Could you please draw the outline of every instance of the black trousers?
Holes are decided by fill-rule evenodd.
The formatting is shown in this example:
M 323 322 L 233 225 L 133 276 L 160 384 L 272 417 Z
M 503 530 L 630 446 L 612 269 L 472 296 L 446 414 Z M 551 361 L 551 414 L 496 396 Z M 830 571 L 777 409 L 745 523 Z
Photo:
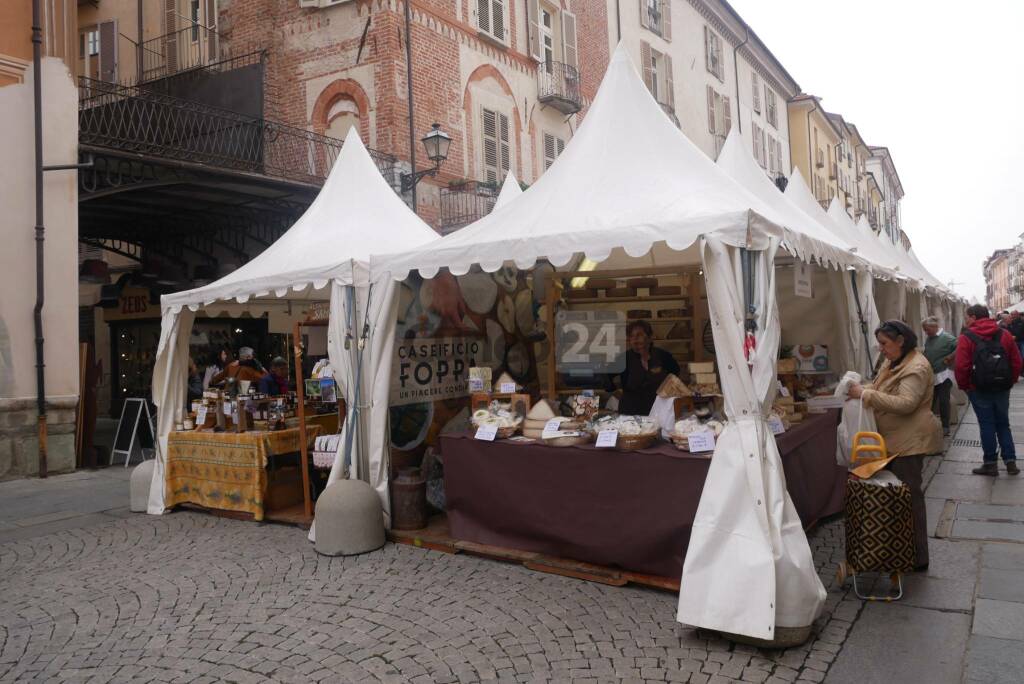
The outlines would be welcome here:
M 928 539 L 928 527 L 925 500 L 922 487 L 923 475 L 923 462 L 924 456 L 901 456 L 891 460 L 886 467 L 901 480 L 909 486 L 911 494 L 912 513 L 914 521 L 915 566 L 920 566 L 929 564 Z
M 949 428 L 950 424 L 950 396 L 952 385 L 952 381 L 949 378 L 940 384 L 935 386 L 934 390 L 932 406 L 932 411 L 939 415 L 944 430 Z

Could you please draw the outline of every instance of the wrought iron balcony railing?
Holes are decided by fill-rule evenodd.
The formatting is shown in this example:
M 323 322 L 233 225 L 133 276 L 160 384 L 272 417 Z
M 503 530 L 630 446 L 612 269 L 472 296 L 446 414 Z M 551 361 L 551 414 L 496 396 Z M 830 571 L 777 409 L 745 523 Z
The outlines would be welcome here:
M 221 38 L 217 32 L 199 24 L 190 26 L 143 42 L 139 47 L 142 55 L 142 76 L 139 80 L 143 82 L 166 77 L 222 61 L 226 58 L 226 42 L 222 44 Z
M 341 149 L 342 141 L 270 120 L 246 116 L 193 101 L 176 98 L 146 87 L 118 85 L 83 77 L 79 79 L 79 144 L 157 158 L 204 165 L 226 170 L 246 172 L 315 185 L 322 184 Z M 389 184 L 394 186 L 395 157 L 371 150 L 371 156 Z
M 491 212 L 499 194 L 497 184 L 473 181 L 469 181 L 464 183 L 442 188 L 440 192 L 440 226 L 442 234 L 448 234 L 485 216 Z
M 576 67 L 558 62 L 550 61 L 540 63 L 538 67 L 538 99 L 542 104 L 551 106 L 564 114 L 572 114 L 578 112 L 582 107 L 579 73 Z

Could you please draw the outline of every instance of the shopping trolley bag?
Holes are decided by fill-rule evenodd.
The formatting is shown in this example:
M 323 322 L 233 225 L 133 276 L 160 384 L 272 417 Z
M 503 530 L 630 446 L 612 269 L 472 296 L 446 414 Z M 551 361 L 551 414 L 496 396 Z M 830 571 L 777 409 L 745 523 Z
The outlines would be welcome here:
M 848 574 L 853 577 L 855 591 L 859 597 L 867 599 L 882 598 L 890 600 L 902 597 L 901 574 L 912 570 L 915 564 L 914 533 L 910 488 L 889 471 L 880 470 L 867 479 L 850 478 L 847 482 L 845 504 L 846 562 L 840 566 L 839 578 L 841 582 Z M 884 440 L 878 433 L 859 433 L 855 437 L 852 462 L 888 459 Z M 862 595 L 857 584 L 857 575 L 866 572 L 888 573 L 894 585 L 899 587 L 898 595 L 880 597 Z M 865 453 L 878 454 L 873 459 L 865 457 Z

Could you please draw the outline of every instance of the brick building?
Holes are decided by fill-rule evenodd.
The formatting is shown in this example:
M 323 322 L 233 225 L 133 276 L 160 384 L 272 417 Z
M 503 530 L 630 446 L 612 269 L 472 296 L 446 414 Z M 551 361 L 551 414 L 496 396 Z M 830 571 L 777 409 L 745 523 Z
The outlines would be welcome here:
M 429 166 L 418 140 L 436 123 L 454 139 L 449 156 L 437 176 L 418 185 L 417 210 L 424 219 L 441 229 L 453 229 L 487 213 L 495 193 L 486 183 L 500 183 L 509 169 L 524 183 L 532 183 L 565 146 L 579 122 L 580 111 L 594 95 L 609 58 L 606 3 L 599 0 L 568 0 L 552 4 L 538 0 L 428 0 L 411 5 L 412 67 L 415 140 L 418 170 Z M 216 28 L 223 41 L 267 48 L 265 116 L 340 138 L 354 125 L 370 147 L 396 156 L 407 172 L 410 155 L 404 5 L 394 0 L 367 2 L 312 0 L 220 0 Z

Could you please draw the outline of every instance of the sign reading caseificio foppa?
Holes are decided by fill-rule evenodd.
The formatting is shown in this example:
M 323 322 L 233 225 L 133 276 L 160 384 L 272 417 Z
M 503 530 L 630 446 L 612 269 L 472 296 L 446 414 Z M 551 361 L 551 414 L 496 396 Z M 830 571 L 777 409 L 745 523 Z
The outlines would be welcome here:
M 437 338 L 414 340 L 400 340 L 396 342 L 394 355 L 390 397 L 390 405 L 394 406 L 468 396 L 470 392 L 469 383 L 469 370 L 483 354 L 483 340 L 476 338 Z

